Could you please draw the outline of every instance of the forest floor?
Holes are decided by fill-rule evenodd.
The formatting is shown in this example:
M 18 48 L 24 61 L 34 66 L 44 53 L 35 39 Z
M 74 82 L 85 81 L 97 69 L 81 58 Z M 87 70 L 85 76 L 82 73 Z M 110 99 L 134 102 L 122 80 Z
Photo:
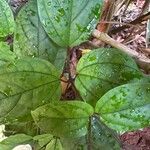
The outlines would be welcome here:
M 145 51 L 146 47 L 146 33 L 147 21 L 140 23 L 139 26 L 141 28 L 134 29 L 136 28 L 131 27 L 127 29 L 121 31 L 114 35 L 112 35 L 112 37 L 121 42 L 132 49 L 133 50 L 139 52 L 137 53 L 142 53 L 148 57 L 150 57 L 150 51 L 149 53 Z M 123 142 L 124 148 L 126 150 L 150 150 L 150 128 L 145 128 L 145 129 L 132 132 L 125 133 L 120 137 L 122 142 Z M 137 4 L 137 1 L 136 1 L 130 5 L 128 9 L 125 13 L 125 14 L 120 13 L 117 17 L 117 14 L 115 17 L 121 18 L 122 22 L 126 23 L 131 21 L 138 17 L 139 13 L 140 14 L 143 3 L 146 0 L 139 0 Z M 145 73 L 150 74 L 150 72 L 145 70 L 142 71 Z
M 115 34 L 109 35 L 111 36 L 116 40 L 121 42 L 129 47 L 135 51 L 140 52 L 138 53 L 143 53 L 148 57 L 150 57 L 150 53 L 145 52 L 146 46 L 146 23 L 148 22 L 143 22 L 139 25 L 140 27 L 141 28 L 134 29 L 131 27 L 127 29 L 121 31 Z M 150 150 L 150 128 L 145 128 L 145 129 L 132 132 L 124 133 L 124 134 L 120 136 L 120 138 L 124 146 L 124 150 Z M 134 20 L 139 14 L 141 10 L 141 6 L 143 5 L 144 0 L 138 0 L 138 4 L 137 1 L 136 1 L 129 6 L 128 10 L 124 13 L 121 12 L 117 14 L 114 16 L 115 20 L 121 19 L 121 21 L 125 23 Z M 15 9 L 19 6 L 27 1 L 28 0 L 10 0 L 10 3 L 13 7 Z M 150 72 L 145 72 L 148 74 L 150 74 Z

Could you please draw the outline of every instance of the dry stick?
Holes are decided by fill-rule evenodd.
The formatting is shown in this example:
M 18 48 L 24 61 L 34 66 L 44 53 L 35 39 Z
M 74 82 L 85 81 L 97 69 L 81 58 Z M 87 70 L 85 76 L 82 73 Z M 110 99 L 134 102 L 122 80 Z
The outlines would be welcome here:
M 132 57 L 135 58 L 135 59 L 140 66 L 143 66 L 141 67 L 147 69 L 148 65 L 150 68 L 150 59 L 145 56 L 145 55 L 137 53 L 139 52 L 134 51 L 126 46 L 124 44 L 120 43 L 112 38 L 107 34 L 99 31 L 98 30 L 94 30 L 93 32 L 93 36 L 98 39 L 104 42 L 109 45 L 111 45 L 111 46 L 116 48 L 126 53 Z
M 141 16 L 130 22 L 129 23 L 129 24 L 136 25 L 144 21 L 148 21 L 146 20 L 150 19 L 150 12 L 148 12 L 148 13 Z M 115 34 L 127 28 L 131 28 L 129 27 L 131 26 L 125 25 L 122 26 L 117 28 L 110 31 L 111 34 Z
M 142 8 L 142 10 L 141 14 L 143 14 L 147 9 L 148 11 L 148 7 L 150 2 L 149 0 L 145 0 L 145 2 Z

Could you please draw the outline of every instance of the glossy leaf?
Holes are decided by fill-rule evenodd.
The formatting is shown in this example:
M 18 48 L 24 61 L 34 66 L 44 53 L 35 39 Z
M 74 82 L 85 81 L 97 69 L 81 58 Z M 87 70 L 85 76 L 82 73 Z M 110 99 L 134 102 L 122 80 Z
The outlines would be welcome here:
M 147 83 L 131 83 L 133 84 L 128 84 L 117 87 L 111 90 L 107 93 L 97 102 L 95 111 L 100 114 L 101 119 L 110 127 L 120 132 L 124 132 L 126 131 L 139 129 L 150 125 L 150 83 L 146 84 Z
M 65 61 L 66 55 L 66 50 L 58 46 L 49 38 L 44 29 L 39 19 L 36 0 L 30 0 L 21 10 L 18 15 L 16 19 L 16 29 L 14 43 L 14 51 L 17 55 L 19 57 L 29 56 L 32 57 L 37 57 L 45 59 L 49 61 L 57 67 L 57 68 L 62 69 L 64 65 L 63 65 Z
M 38 108 L 34 111 L 32 111 L 32 115 L 34 120 L 41 129 L 42 130 L 55 136 L 60 137 L 79 137 L 85 134 L 87 130 L 87 124 L 89 116 L 93 113 L 93 108 L 88 104 L 82 102 L 74 101 L 71 101 L 67 102 L 62 102 L 58 103 L 50 104 L 45 105 Z
M 110 129 L 101 122 L 98 117 L 94 116 L 92 117 L 91 118 L 91 124 L 90 126 L 92 127 L 88 130 L 92 130 L 87 134 L 89 134 L 88 137 L 88 142 L 91 142 L 92 143 L 91 147 L 89 144 L 88 147 L 90 147 L 94 150 L 100 150 L 98 149 L 107 150 L 121 150 L 121 142 L 120 142 L 118 137 L 116 133 L 112 130 Z M 91 131 L 91 136 L 90 134 Z
M 102 48 L 104 49 L 100 49 L 94 50 L 84 55 L 80 60 L 77 66 L 77 76 L 75 82 L 76 87 L 79 91 L 83 99 L 89 103 L 95 106 L 95 105 L 97 101 L 102 96 L 109 90 L 113 88 L 122 84 L 124 84 L 136 78 L 141 78 L 142 74 L 138 68 L 134 60 L 125 54 L 116 49 Z
M 24 134 L 15 134 L 17 135 L 13 135 L 7 138 L 1 142 L 0 143 L 0 150 L 11 150 L 18 145 L 22 144 L 26 144 L 31 142 L 32 141 L 32 137 Z
M 0 0 L 0 38 L 4 37 L 13 33 L 14 31 L 15 24 L 13 14 L 8 4 L 5 0 Z
M 117 134 L 112 130 L 108 128 L 105 124 L 102 123 L 96 115 L 95 115 L 93 116 L 92 116 L 88 123 L 89 125 L 87 134 L 84 136 L 79 138 L 69 139 L 64 139 L 62 140 L 64 147 L 65 150 L 88 150 L 86 149 L 95 150 L 120 150 L 121 148 L 121 143 L 118 138 Z
M 103 0 L 96 0 L 92 1 L 88 0 L 54 0 L 38 0 L 38 6 L 40 19 L 43 24 L 44 27 L 49 36 L 54 42 L 63 47 L 70 47 L 78 45 L 82 42 L 86 41 L 88 39 L 90 34 L 92 30 L 95 26 L 99 19 L 102 5 L 103 4 Z
M 8 63 L 0 68 L 0 109 L 0 119 L 3 118 L 7 118 L 6 121 L 10 121 L 17 122 L 20 120 L 24 121 L 29 119 L 31 115 L 30 116 L 30 111 L 33 110 L 39 106 L 50 102 L 51 101 L 55 101 L 57 98 L 59 101 L 61 92 L 60 91 L 60 87 L 59 74 L 55 67 L 48 62 L 40 59 L 29 58 L 25 59 L 18 60 L 13 63 Z
M 61 141 L 58 139 L 53 139 L 47 144 L 49 145 L 47 145 L 45 150 L 64 150 L 62 146 Z

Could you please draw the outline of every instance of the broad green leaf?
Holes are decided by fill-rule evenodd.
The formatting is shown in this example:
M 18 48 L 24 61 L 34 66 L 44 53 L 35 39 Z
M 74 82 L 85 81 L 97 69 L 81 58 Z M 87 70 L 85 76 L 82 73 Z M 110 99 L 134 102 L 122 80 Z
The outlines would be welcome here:
M 1 142 L 0 143 L 0 150 L 11 150 L 18 145 L 22 144 L 26 144 L 31 142 L 32 141 L 32 137 L 24 134 L 15 134 L 17 135 L 13 135 L 7 138 Z
M 30 121 L 30 111 L 33 110 L 39 106 L 50 102 L 51 101 L 55 101 L 56 99 L 60 100 L 60 93 L 61 95 L 60 87 L 59 74 L 55 67 L 48 62 L 47 61 L 36 58 L 28 58 L 24 59 L 17 60 L 13 63 L 8 63 L 0 68 L 0 119 L 2 118 L 6 118 L 6 122 L 8 119 L 8 121 L 12 120 L 13 122 L 17 122 L 21 120 L 24 122 L 24 121 L 29 119 Z
M 63 144 L 65 150 L 88 150 L 86 149 L 95 150 L 120 150 L 121 148 L 121 144 L 116 133 L 112 130 L 110 129 L 104 124 L 100 121 L 98 116 L 95 115 L 91 117 L 88 124 L 89 124 L 88 131 L 86 135 L 80 138 L 68 139 L 64 139 L 62 140 Z
M 44 150 L 64 150 L 62 146 L 62 144 L 60 140 L 56 138 L 57 139 L 52 139 L 46 147 L 46 149 Z
M 84 55 L 80 60 L 77 66 L 77 76 L 75 82 L 76 87 L 79 91 L 83 99 L 89 103 L 95 106 L 95 105 L 97 101 L 102 96 L 109 90 L 113 88 L 122 84 L 124 84 L 136 78 L 141 78 L 142 74 L 138 68 L 134 60 L 125 54 L 116 49 L 105 48 L 101 48 L 92 51 Z
M 150 76 L 144 75 L 142 77 L 138 79 L 134 79 L 130 82 L 128 83 L 150 83 Z
M 10 50 L 10 46 L 3 42 L 0 42 L 0 65 L 2 65 L 6 63 L 7 62 L 13 62 L 16 58 L 15 54 L 11 51 Z
M 9 46 L 6 42 L 2 42 L 1 40 L 0 45 L 0 51 L 3 49 L 5 49 L 5 51 L 10 51 L 10 44 Z
M 38 135 L 33 138 L 33 140 L 37 141 L 39 146 L 38 150 L 40 148 L 42 148 L 46 147 L 46 145 L 53 139 L 54 139 L 53 135 L 49 134 L 41 134 L 43 135 Z M 37 149 L 37 148 L 36 147 L 36 149 Z
M 62 70 L 62 68 L 63 68 L 66 56 L 66 50 L 58 46 L 49 38 L 44 29 L 39 19 L 36 0 L 30 0 L 21 10 L 18 15 L 16 19 L 16 29 L 14 41 L 14 51 L 18 57 L 30 56 L 31 57 L 37 57 L 45 59 L 49 61 L 53 64 L 58 68 Z
M 71 101 L 67 102 L 61 102 L 52 104 L 48 104 L 40 107 L 33 111 L 32 110 L 32 115 L 34 120 L 41 129 L 46 132 L 58 137 L 79 137 L 85 134 L 87 130 L 87 124 L 89 116 L 94 112 L 92 107 L 90 105 L 83 102 L 75 101 Z
M 36 149 L 40 149 L 41 150 L 41 149 L 48 150 L 63 150 L 62 145 L 59 139 L 50 134 L 42 134 L 44 135 L 39 135 L 34 137 L 33 139 L 36 141 L 38 141 L 39 147 L 36 147 Z
M 95 1 L 87 0 L 54 0 L 37 0 L 40 19 L 45 29 L 49 36 L 54 42 L 63 47 L 72 47 L 78 45 L 82 42 L 86 41 L 89 37 L 90 34 L 95 27 L 99 19 L 103 3 L 103 0 L 93 0 Z
M 61 140 L 63 144 L 63 148 L 66 150 L 87 150 L 87 132 L 85 136 L 70 138 L 62 138 Z
M 120 142 L 118 137 L 116 133 L 112 130 L 110 129 L 101 122 L 98 117 L 95 116 L 91 117 L 91 123 L 88 135 L 88 141 L 90 145 L 90 141 L 92 143 L 91 147 L 89 144 L 89 147 L 90 147 L 94 150 L 101 150 L 99 149 L 106 150 L 121 150 L 121 142 Z M 91 131 L 91 135 L 90 133 Z
M 37 127 L 33 120 L 31 121 L 21 122 L 17 122 L 17 121 L 5 124 L 5 135 L 8 136 L 16 134 L 20 134 L 21 133 L 26 134 L 32 136 L 36 135 L 37 133 L 38 128 Z
M 13 14 L 8 4 L 5 0 L 0 0 L 0 38 L 4 37 L 13 33 L 14 32 L 14 28 L 15 26 Z
M 128 84 L 117 87 L 113 89 L 108 92 L 97 102 L 96 106 L 95 111 L 100 114 L 101 120 L 105 122 L 108 126 L 120 132 L 124 132 L 126 131 L 139 129 L 150 125 L 150 83 L 131 83 L 133 84 Z

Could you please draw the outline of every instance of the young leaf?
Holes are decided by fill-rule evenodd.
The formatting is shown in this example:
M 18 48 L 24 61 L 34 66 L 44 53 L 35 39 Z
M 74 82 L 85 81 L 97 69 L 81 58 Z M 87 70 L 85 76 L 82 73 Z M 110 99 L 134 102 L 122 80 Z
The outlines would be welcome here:
M 89 121 L 89 125 L 87 134 L 84 136 L 79 138 L 69 139 L 62 139 L 63 145 L 65 150 L 81 150 L 79 149 L 86 150 L 88 149 L 93 150 L 120 150 L 121 148 L 121 143 L 118 138 L 116 133 L 112 130 L 107 127 L 100 121 L 98 116 L 95 115 L 91 117 Z
M 15 119 L 15 122 L 11 123 L 13 122 L 5 124 L 5 130 L 4 134 L 7 136 L 9 136 L 13 134 L 20 133 L 26 134 L 32 136 L 36 135 L 37 133 L 37 127 L 34 121 L 33 120 L 29 121 L 21 122 L 17 122 Z
M 128 83 L 150 83 L 150 76 L 147 76 L 145 75 L 140 78 L 138 79 L 135 79 Z
M 61 141 L 63 144 L 63 148 L 66 150 L 87 150 L 87 137 L 85 134 L 85 136 L 70 138 L 62 138 Z
M 7 62 L 13 62 L 16 58 L 15 54 L 11 51 L 10 50 L 10 46 L 3 42 L 0 42 L 0 65 L 2 65 L 6 63 Z
M 41 134 L 43 135 L 38 135 L 33 138 L 33 140 L 37 141 L 39 146 L 39 148 L 47 147 L 45 146 L 54 138 L 53 135 L 49 134 Z
M 48 36 L 44 30 L 38 16 L 37 4 L 36 0 L 30 0 L 21 10 L 18 15 L 16 19 L 16 28 L 14 42 L 14 51 L 17 55 L 19 57 L 29 56 L 32 57 L 37 57 L 45 59 L 49 61 L 53 64 L 58 68 L 62 70 L 64 62 L 65 62 L 66 54 L 66 50 L 56 45 Z
M 32 137 L 24 134 L 18 134 L 11 136 L 7 138 L 1 142 L 0 143 L 0 150 L 11 150 L 18 145 L 23 144 L 27 144 L 31 142 L 32 141 Z
M 57 139 L 53 139 L 47 144 L 49 145 L 47 145 L 45 150 L 65 150 L 63 148 L 60 140 L 56 138 Z
M 41 105 L 48 103 L 51 101 L 58 99 L 59 101 L 61 92 L 60 91 L 60 87 L 59 74 L 55 67 L 48 62 L 44 60 L 31 58 L 25 58 L 27 59 L 22 59 L 18 60 L 13 63 L 8 63 L 0 68 L 0 119 L 3 118 L 7 118 L 8 121 L 13 120 L 13 123 L 16 119 L 16 123 L 19 119 L 20 120 L 24 121 L 29 119 L 30 117 L 30 111 L 36 108 Z
M 15 24 L 13 14 L 8 4 L 5 0 L 0 0 L 0 38 L 2 38 L 13 33 L 14 32 L 14 28 Z
M 93 114 L 93 109 L 90 105 L 83 102 L 75 101 L 70 101 L 68 102 L 61 102 L 52 104 L 48 104 L 40 107 L 33 111 L 32 110 L 32 115 L 34 120 L 41 129 L 47 133 L 49 133 L 58 137 L 79 137 L 86 134 L 87 128 L 88 119 L 91 114 Z
M 116 49 L 103 48 L 101 49 L 94 50 L 84 55 L 80 60 L 77 66 L 77 76 L 75 82 L 75 84 L 81 95 L 84 100 L 93 105 L 95 105 L 97 101 L 103 95 L 109 90 L 119 85 L 124 84 L 136 78 L 140 78 L 142 73 L 141 73 L 133 59 Z
M 49 36 L 54 42 L 63 47 L 70 47 L 75 46 L 87 40 L 92 30 L 95 26 L 99 19 L 102 5 L 103 4 L 103 0 L 93 0 L 95 1 L 87 0 L 54 0 L 37 0 L 38 2 L 38 7 L 40 19 L 45 29 Z
M 92 116 L 91 118 L 91 122 L 88 135 L 88 147 L 90 147 L 94 150 L 100 150 L 98 149 L 107 150 L 121 150 L 121 142 L 120 142 L 118 137 L 116 133 L 112 130 L 110 129 L 101 122 L 97 116 Z M 91 146 L 90 144 L 91 141 Z
M 120 132 L 124 132 L 126 131 L 139 129 L 150 125 L 150 84 L 142 83 L 131 83 L 133 84 L 128 84 L 117 87 L 113 89 L 108 92 L 97 102 L 95 110 L 97 114 L 98 113 L 99 113 L 102 120 L 103 121 L 110 127 Z

